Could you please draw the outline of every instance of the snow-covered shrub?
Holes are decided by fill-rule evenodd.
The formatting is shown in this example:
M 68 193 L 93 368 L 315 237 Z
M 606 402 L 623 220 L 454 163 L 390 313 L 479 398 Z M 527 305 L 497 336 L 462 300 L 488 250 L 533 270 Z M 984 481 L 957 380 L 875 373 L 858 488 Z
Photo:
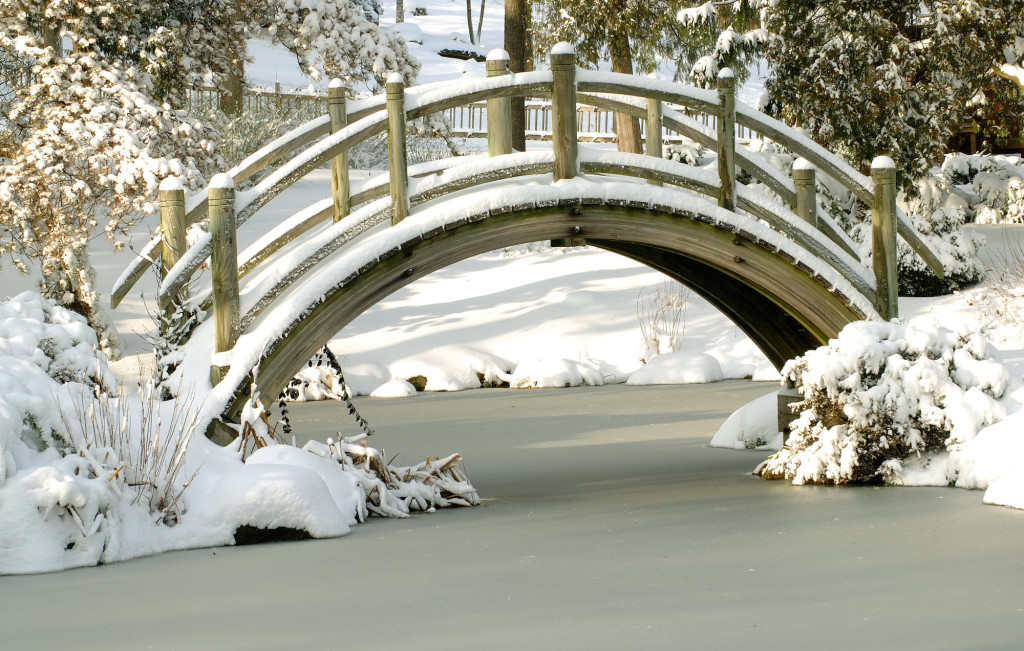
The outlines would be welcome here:
M 698 166 L 701 158 L 707 155 L 708 151 L 700 144 L 684 137 L 681 142 L 663 145 L 663 158 L 674 161 L 693 166 Z
M 666 354 L 680 349 L 685 331 L 686 313 L 691 295 L 690 289 L 675 281 L 667 281 L 651 287 L 647 285 L 640 290 L 637 300 L 637 317 L 643 339 L 639 357 L 640 361 L 646 363 L 659 354 Z
M 795 483 L 842 483 L 874 481 L 899 482 L 904 462 L 909 458 L 957 448 L 973 438 L 982 427 L 1002 419 L 1004 410 L 997 401 L 1007 389 L 1009 377 L 1005 368 L 991 358 L 995 348 L 978 333 L 956 333 L 941 327 L 893 322 L 857 322 L 845 327 L 836 340 L 788 363 L 782 372 L 785 379 L 797 386 L 805 398 L 799 405 L 801 412 L 783 449 L 767 461 L 761 473 L 764 477 L 792 479 Z
M 962 192 L 971 196 L 975 211 L 974 220 L 978 223 L 1024 223 L 1024 161 L 1018 157 L 999 155 L 974 155 L 950 154 L 945 160 L 942 167 L 942 174 L 951 184 L 959 187 Z

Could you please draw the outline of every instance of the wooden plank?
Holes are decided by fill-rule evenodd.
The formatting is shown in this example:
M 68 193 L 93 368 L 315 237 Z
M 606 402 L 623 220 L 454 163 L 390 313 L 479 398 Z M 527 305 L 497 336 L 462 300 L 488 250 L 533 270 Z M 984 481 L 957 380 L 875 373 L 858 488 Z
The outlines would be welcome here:
M 553 80 L 552 95 L 553 135 L 552 142 L 555 155 L 554 181 L 576 177 L 579 171 L 578 164 L 577 120 L 576 101 L 576 54 L 568 44 L 562 43 L 554 47 L 550 55 L 550 62 Z
M 332 195 L 334 206 L 334 222 L 338 222 L 350 213 L 351 208 L 350 197 L 350 182 L 348 164 L 348 150 L 340 152 L 331 159 L 331 179 Z M 340 79 L 331 79 L 327 93 L 327 100 L 330 123 L 330 133 L 335 133 L 347 126 L 347 106 L 344 85 Z

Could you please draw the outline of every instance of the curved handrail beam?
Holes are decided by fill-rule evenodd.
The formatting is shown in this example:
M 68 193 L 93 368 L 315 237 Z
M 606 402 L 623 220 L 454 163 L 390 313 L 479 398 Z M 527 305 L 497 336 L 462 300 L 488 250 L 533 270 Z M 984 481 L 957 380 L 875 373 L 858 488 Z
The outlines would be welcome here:
M 241 328 L 243 332 L 280 294 L 344 245 L 370 228 L 386 221 L 391 203 L 376 203 L 374 209 L 357 211 L 353 216 L 305 241 L 270 268 L 246 285 L 240 293 L 244 300 Z M 795 242 L 812 255 L 823 260 L 852 283 L 856 290 L 865 295 L 874 295 L 874 281 L 855 257 L 831 249 L 827 236 L 794 215 L 784 206 L 744 187 L 738 195 L 740 206 Z M 418 183 L 410 197 L 410 205 L 417 205 L 488 182 L 552 172 L 554 163 L 554 152 L 530 152 L 485 159 L 476 164 L 453 168 L 438 176 L 432 176 Z M 661 181 L 711 197 L 717 196 L 720 181 L 714 173 L 671 161 L 621 153 L 591 153 L 582 151 L 580 162 L 583 171 L 616 174 Z M 357 233 L 352 230 L 355 224 L 361 226 Z
M 779 121 L 744 105 L 738 104 L 736 108 L 737 123 L 767 136 L 805 158 L 822 171 L 841 183 L 861 200 L 871 206 L 874 201 L 874 184 L 872 180 L 856 171 L 848 164 L 811 139 Z M 943 264 L 927 245 L 902 211 L 897 210 L 897 232 L 926 263 L 935 275 L 940 279 L 944 278 Z

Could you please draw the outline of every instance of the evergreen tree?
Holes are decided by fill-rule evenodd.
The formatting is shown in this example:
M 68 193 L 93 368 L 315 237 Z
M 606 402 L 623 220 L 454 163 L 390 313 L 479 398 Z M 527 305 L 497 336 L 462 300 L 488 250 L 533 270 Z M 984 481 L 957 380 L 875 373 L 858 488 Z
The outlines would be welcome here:
M 681 37 L 679 42 L 677 78 L 687 75 L 694 84 L 703 87 L 715 87 L 719 70 L 728 67 L 733 70 L 740 85 L 748 78 L 750 65 L 759 55 L 769 33 L 762 27 L 763 12 L 768 6 L 767 0 L 711 0 L 698 4 L 700 0 L 688 0 L 688 6 L 680 10 L 676 17 L 680 24 Z
M 678 45 L 678 23 L 674 18 L 677 2 L 672 0 L 547 0 L 534 6 L 538 14 L 534 23 L 536 43 L 540 52 L 547 52 L 556 42 L 565 41 L 575 45 L 578 60 L 585 65 L 595 68 L 601 60 L 610 60 L 612 72 L 648 74 L 655 68 L 658 56 L 672 56 Z M 642 143 L 637 119 L 616 113 L 615 125 L 619 150 L 642 153 Z
M 905 190 L 915 192 L 914 179 L 922 177 L 943 153 L 952 131 L 968 120 L 969 103 L 991 80 L 990 72 L 1024 19 L 1024 0 L 923 0 L 911 3 L 900 0 L 778 0 L 767 13 L 766 28 L 771 35 L 766 54 L 772 70 L 767 86 L 772 98 L 781 106 L 783 118 L 806 129 L 813 138 L 840 151 L 865 172 L 874 156 L 885 154 L 894 158 Z

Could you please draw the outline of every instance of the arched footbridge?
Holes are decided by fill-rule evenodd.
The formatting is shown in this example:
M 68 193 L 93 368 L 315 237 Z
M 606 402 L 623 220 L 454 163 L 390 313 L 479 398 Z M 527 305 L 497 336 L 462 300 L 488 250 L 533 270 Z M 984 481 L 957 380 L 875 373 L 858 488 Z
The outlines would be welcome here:
M 735 102 L 734 78 L 726 71 L 716 92 L 648 78 L 578 69 L 573 51 L 563 44 L 552 50 L 550 70 L 510 75 L 505 54 L 497 50 L 487 59 L 487 78 L 405 88 L 400 78 L 389 78 L 385 95 L 347 102 L 341 84 L 332 84 L 328 97 L 329 113 L 277 139 L 187 199 L 172 179 L 161 186 L 161 230 L 117 281 L 111 296 L 115 307 L 152 263 L 162 267 L 159 301 L 164 309 L 177 298 L 212 310 L 184 346 L 185 372 L 210 375 L 213 387 L 206 403 L 225 420 L 237 420 L 255 371 L 262 395 L 275 396 L 314 354 L 358 315 L 401 287 L 456 262 L 497 248 L 543 240 L 599 247 L 635 259 L 689 286 L 734 321 L 777 366 L 836 335 L 847 322 L 896 316 L 895 240 L 898 232 L 940 276 L 942 267 L 895 205 L 894 170 L 880 160 L 869 179 L 814 142 L 772 118 Z M 406 165 L 406 122 L 487 99 L 488 156 L 459 156 L 417 165 Z M 588 149 L 577 142 L 577 108 L 582 105 L 614 110 L 645 119 L 647 156 Z M 275 196 L 326 163 L 331 165 L 332 195 L 303 207 L 239 253 L 236 231 Z M 873 253 L 867 260 L 815 200 L 815 174 L 826 174 L 873 208 Z M 551 97 L 554 132 L 550 151 L 514 152 L 511 147 L 510 108 L 512 96 Z M 389 171 L 367 182 L 357 194 L 350 191 L 347 152 L 357 144 L 387 131 Z M 734 142 L 737 124 L 771 139 L 800 156 L 791 177 Z M 662 129 L 671 129 L 718 153 L 716 170 L 662 159 Z M 271 167 L 274 171 L 248 189 L 236 192 L 234 187 Z M 715 119 L 716 129 L 705 128 L 695 116 L 704 113 Z M 750 185 L 736 184 L 738 170 L 754 179 Z M 211 273 L 194 282 L 195 272 L 209 263 Z M 195 229 L 186 247 L 185 230 Z

